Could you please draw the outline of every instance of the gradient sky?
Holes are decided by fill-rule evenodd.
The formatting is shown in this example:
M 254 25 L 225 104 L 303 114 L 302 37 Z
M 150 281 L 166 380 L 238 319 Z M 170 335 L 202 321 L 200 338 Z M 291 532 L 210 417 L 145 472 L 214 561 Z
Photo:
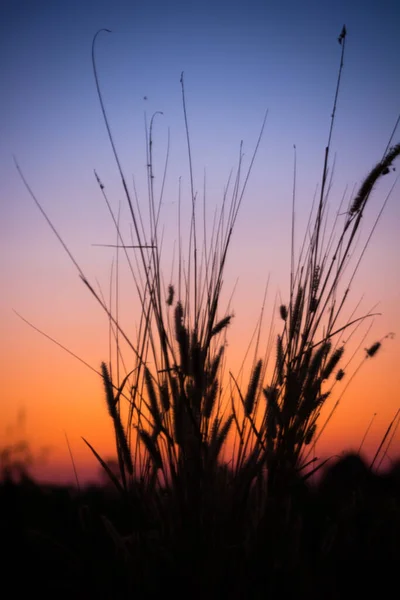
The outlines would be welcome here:
M 96 168 L 116 208 L 123 197 L 97 97 L 91 61 L 91 42 L 98 28 L 109 28 L 113 32 L 98 35 L 96 50 L 99 78 L 115 140 L 128 181 L 135 177 L 140 197 L 145 197 L 146 171 L 144 113 L 163 112 L 155 123 L 155 160 L 160 178 L 169 127 L 171 148 L 163 215 L 167 259 L 175 238 L 178 178 L 187 192 L 188 166 L 179 77 L 184 70 L 196 189 L 201 190 L 204 168 L 207 173 L 207 196 L 212 207 L 220 201 L 231 168 L 236 165 L 241 140 L 248 161 L 256 142 L 266 108 L 269 112 L 265 132 L 237 226 L 225 277 L 226 300 L 239 279 L 232 304 L 236 315 L 229 338 L 233 366 L 238 365 L 259 313 L 266 281 L 270 274 L 269 312 L 277 292 L 287 299 L 293 159 L 293 144 L 297 149 L 297 204 L 298 244 L 321 173 L 340 58 L 338 36 L 345 22 L 347 28 L 346 53 L 332 146 L 335 163 L 332 194 L 333 203 L 357 186 L 382 156 L 400 110 L 400 7 L 397 1 L 267 1 L 120 1 L 3 0 L 0 23 L 0 265 L 2 277 L 0 359 L 1 371 L 0 446 L 19 436 L 8 430 L 22 408 L 26 414 L 25 434 L 36 454 L 43 445 L 51 448 L 48 463 L 40 472 L 44 478 L 72 478 L 65 431 L 83 478 L 97 466 L 79 436 L 86 436 L 100 452 L 112 454 L 113 438 L 99 377 L 18 318 L 13 309 L 96 368 L 108 357 L 108 321 L 79 279 L 76 271 L 24 187 L 13 163 L 14 154 L 28 182 L 86 274 L 107 289 L 112 253 L 91 244 L 115 242 L 112 224 L 93 175 Z M 365 446 L 369 454 L 373 453 L 400 404 L 400 261 L 399 257 L 400 187 L 396 184 L 354 284 L 349 309 L 363 296 L 361 311 L 376 305 L 381 314 L 365 342 L 366 346 L 393 331 L 398 337 L 386 340 L 379 355 L 363 367 L 342 402 L 320 445 L 324 454 L 357 447 L 374 412 L 378 413 Z M 379 183 L 364 223 L 367 232 L 396 176 L 394 172 Z M 400 430 L 389 454 L 400 454 Z M 133 329 L 137 316 L 128 313 L 128 325 Z M 125 205 L 121 214 L 129 229 Z

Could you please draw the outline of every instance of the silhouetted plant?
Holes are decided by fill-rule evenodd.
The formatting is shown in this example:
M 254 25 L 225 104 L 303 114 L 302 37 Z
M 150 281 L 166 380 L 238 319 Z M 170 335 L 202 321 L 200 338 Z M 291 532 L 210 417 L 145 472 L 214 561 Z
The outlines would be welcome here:
M 163 278 L 160 210 L 165 184 L 156 190 L 153 139 L 154 113 L 146 130 L 149 223 L 145 228 L 138 199 L 130 192 L 120 164 L 100 90 L 94 54 L 96 35 L 92 47 L 93 67 L 100 103 L 133 225 L 133 244 L 126 244 L 101 179 L 95 174 L 99 189 L 109 209 L 118 237 L 117 252 L 124 251 L 142 308 L 135 342 L 127 335 L 115 311 L 91 285 L 23 178 L 28 190 L 79 271 L 81 279 L 105 311 L 116 346 L 117 364 L 102 362 L 100 374 L 104 384 L 107 407 L 115 432 L 119 477 L 85 439 L 124 501 L 129 500 L 136 518 L 129 541 L 105 518 L 102 524 L 139 581 L 150 582 L 156 569 L 185 573 L 189 582 L 205 592 L 209 583 L 218 580 L 218 569 L 232 570 L 232 560 L 253 576 L 265 566 L 273 572 L 303 561 L 305 523 L 314 523 L 309 507 L 314 505 L 306 483 L 311 471 L 321 467 L 308 457 L 341 399 L 341 394 L 324 425 L 320 427 L 321 409 L 347 373 L 343 361 L 347 345 L 338 339 L 344 330 L 354 331 L 361 321 L 372 316 L 372 312 L 359 316 L 345 314 L 350 286 L 370 238 L 362 249 L 360 260 L 351 268 L 351 257 L 356 246 L 360 224 L 376 182 L 389 171 L 400 152 L 400 144 L 390 147 L 362 184 L 343 214 L 338 211 L 332 227 L 328 229 L 327 213 L 329 188 L 328 171 L 333 127 L 343 63 L 346 31 L 341 34 L 341 59 L 318 200 L 311 214 L 297 262 L 295 258 L 294 235 L 295 191 L 293 196 L 291 261 L 288 300 L 278 308 L 283 327 L 277 335 L 273 368 L 268 370 L 269 355 L 259 359 L 258 343 L 245 391 L 233 372 L 226 376 L 225 359 L 226 336 L 232 320 L 232 311 L 220 309 L 224 269 L 236 222 L 265 125 L 265 117 L 249 168 L 244 176 L 242 145 L 234 179 L 227 188 L 209 240 L 198 207 L 194 182 L 184 80 L 181 76 L 182 100 L 187 139 L 191 196 L 188 250 L 183 249 L 179 195 L 177 272 L 167 284 Z M 121 358 L 123 339 L 134 356 L 129 368 Z M 322 521 L 319 548 L 329 544 L 329 527 Z M 364 361 L 373 357 L 382 345 L 380 340 L 366 349 Z M 228 465 L 224 449 L 230 436 L 233 451 Z M 127 250 L 132 247 L 137 256 L 135 269 Z

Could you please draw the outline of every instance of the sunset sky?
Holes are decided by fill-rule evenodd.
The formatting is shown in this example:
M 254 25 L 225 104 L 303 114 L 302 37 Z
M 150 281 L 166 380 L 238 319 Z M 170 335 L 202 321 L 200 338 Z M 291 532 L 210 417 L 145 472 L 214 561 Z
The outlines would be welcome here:
M 194 168 L 195 189 L 202 198 L 205 170 L 210 213 L 221 202 L 230 171 L 237 163 L 241 139 L 247 166 L 268 108 L 266 127 L 238 220 L 226 271 L 223 300 L 226 305 L 236 284 L 231 304 L 235 315 L 228 337 L 232 370 L 238 369 L 261 309 L 265 286 L 269 276 L 265 331 L 269 326 L 275 298 L 288 299 L 291 206 L 293 181 L 293 145 L 297 146 L 296 219 L 296 245 L 300 247 L 316 187 L 320 181 L 341 52 L 337 39 L 344 23 L 347 28 L 346 51 L 332 144 L 331 167 L 335 161 L 331 196 L 333 212 L 344 194 L 348 197 L 382 156 L 400 112 L 400 7 L 397 0 L 272 2 L 257 0 L 185 0 L 111 1 L 3 0 L 0 23 L 0 254 L 1 258 L 0 335 L 0 447 L 24 437 L 30 442 L 34 454 L 49 446 L 48 461 L 36 471 L 42 479 L 73 480 L 66 433 L 82 480 L 94 476 L 99 468 L 80 436 L 87 438 L 102 455 L 113 455 L 113 436 L 99 376 L 21 320 L 15 311 L 99 371 L 101 360 L 108 360 L 108 320 L 79 278 L 77 271 L 26 190 L 14 164 L 14 155 L 27 181 L 85 274 L 107 297 L 113 250 L 95 245 L 115 243 L 115 231 L 92 170 L 97 170 L 116 212 L 120 204 L 124 232 L 129 232 L 129 217 L 98 100 L 91 60 L 91 42 L 97 30 L 108 27 L 113 33 L 101 32 L 96 41 L 96 58 L 101 89 L 118 151 L 130 189 L 134 175 L 140 202 L 146 205 L 146 162 L 144 116 L 161 110 L 154 123 L 155 185 L 160 187 L 169 129 L 170 155 L 161 218 L 165 227 L 164 244 L 168 279 L 173 246 L 176 240 L 178 184 L 182 177 L 183 205 L 190 206 L 188 162 L 180 81 L 183 70 Z M 400 185 L 395 185 L 351 289 L 347 315 L 360 303 L 359 316 L 374 307 L 380 312 L 351 367 L 355 369 L 365 354 L 363 348 L 393 332 L 396 337 L 384 339 L 381 351 L 364 365 L 343 398 L 317 449 L 320 455 L 337 454 L 349 448 L 357 449 L 373 414 L 377 414 L 364 448 L 371 457 L 400 405 Z M 376 186 L 361 233 L 366 236 L 400 170 L 400 165 Z M 136 299 L 120 296 L 125 327 L 133 336 L 139 316 Z M 400 455 L 400 427 L 389 452 L 390 458 Z M 26 414 L 24 429 L 14 426 L 22 409 Z M 354 350 L 367 327 L 354 335 Z M 400 142 L 400 128 L 396 130 L 392 143 Z M 123 286 L 121 292 L 133 293 L 133 287 Z

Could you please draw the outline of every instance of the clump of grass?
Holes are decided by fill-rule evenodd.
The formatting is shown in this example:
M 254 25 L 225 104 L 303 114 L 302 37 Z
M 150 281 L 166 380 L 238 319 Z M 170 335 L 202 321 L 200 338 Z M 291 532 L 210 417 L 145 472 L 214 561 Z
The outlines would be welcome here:
M 93 68 L 101 107 L 133 225 L 134 243 L 127 245 L 100 178 L 96 173 L 98 187 L 109 209 L 117 234 L 117 253 L 123 252 L 132 274 L 141 307 L 137 338 L 133 342 L 123 328 L 116 311 L 96 292 L 30 190 L 32 196 L 76 266 L 83 282 L 105 311 L 116 348 L 116 365 L 101 363 L 108 412 L 114 427 L 120 478 L 115 475 L 94 448 L 86 441 L 122 496 L 134 496 L 136 504 L 161 537 L 176 560 L 182 560 L 189 577 L 195 578 L 206 569 L 211 579 L 216 568 L 207 554 L 210 544 L 237 558 L 241 551 L 254 559 L 261 533 L 269 535 L 272 563 L 298 558 L 300 520 L 292 505 L 292 492 L 314 461 L 308 457 L 324 427 L 319 429 L 322 408 L 348 370 L 342 365 L 347 347 L 337 339 L 344 330 L 354 331 L 361 322 L 373 316 L 372 312 L 359 316 L 345 317 L 350 286 L 360 264 L 359 260 L 345 281 L 363 215 L 377 181 L 389 171 L 400 152 L 400 144 L 390 147 L 362 184 L 343 215 L 338 211 L 331 231 L 327 230 L 328 172 L 332 134 L 345 52 L 346 29 L 341 33 L 341 59 L 318 200 L 311 214 L 297 262 L 294 244 L 295 186 L 293 195 L 290 282 L 287 302 L 279 306 L 282 328 L 276 338 L 273 368 L 268 370 L 268 351 L 263 359 L 258 356 L 258 342 L 246 390 L 242 391 L 237 377 L 231 372 L 226 390 L 225 348 L 227 331 L 232 321 L 232 312 L 220 308 L 224 270 L 237 218 L 265 126 L 265 116 L 250 165 L 244 176 L 242 145 L 234 178 L 227 188 L 209 240 L 204 232 L 202 247 L 199 243 L 202 227 L 194 185 L 188 113 L 183 74 L 181 78 L 182 102 L 186 131 L 192 208 L 187 252 L 183 250 L 179 201 L 178 229 L 179 244 L 177 273 L 166 285 L 163 275 L 162 248 L 159 217 L 164 188 L 155 190 L 155 165 L 153 159 L 153 115 L 146 133 L 149 223 L 145 227 L 140 204 L 128 188 L 112 136 L 99 85 L 94 52 L 98 31 L 92 43 Z M 230 468 L 223 464 L 223 450 L 230 435 L 233 446 Z M 122 339 L 131 351 L 129 370 L 122 358 Z M 379 349 L 381 341 L 367 348 L 365 359 L 373 357 Z M 190 553 L 194 546 L 203 563 L 194 565 Z M 135 251 L 135 267 L 128 249 Z

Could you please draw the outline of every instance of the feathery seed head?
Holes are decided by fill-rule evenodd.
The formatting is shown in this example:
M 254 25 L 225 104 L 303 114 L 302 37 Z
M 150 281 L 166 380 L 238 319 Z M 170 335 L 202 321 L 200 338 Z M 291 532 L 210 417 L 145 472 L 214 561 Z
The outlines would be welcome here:
M 219 333 L 229 325 L 232 317 L 232 315 L 228 315 L 219 321 L 213 328 L 211 332 L 211 338 Z
M 244 407 L 246 415 L 248 416 L 252 414 L 256 397 L 259 382 L 261 373 L 262 365 L 262 360 L 259 360 L 253 370 L 244 403 Z
M 284 374 L 284 354 L 282 337 L 278 334 L 277 341 L 277 359 L 276 363 L 277 373 L 277 379 L 280 386 L 283 382 Z
M 338 381 L 342 380 L 345 374 L 344 370 L 343 369 L 339 369 L 336 375 L 336 380 Z
M 310 444 L 315 434 L 316 430 L 316 423 L 313 423 L 307 430 L 305 435 L 304 442 L 304 443 L 306 446 Z
M 365 349 L 366 352 L 368 357 L 373 357 L 381 347 L 381 342 L 375 342 L 375 343 L 370 346 L 370 347 Z
M 323 379 L 328 379 L 340 360 L 343 355 L 344 351 L 344 346 L 341 347 L 336 349 L 331 356 L 328 361 L 323 371 L 322 378 Z
M 356 197 L 354 200 L 350 209 L 350 217 L 360 212 L 364 207 L 373 188 L 376 182 L 381 175 L 387 174 L 392 163 L 400 154 L 400 143 L 390 149 L 382 161 L 377 164 L 370 172 L 362 184 Z
M 179 337 L 181 330 L 183 326 L 183 309 L 182 305 L 180 301 L 178 301 L 175 308 L 175 332 L 177 340 L 178 341 L 179 341 Z
M 168 287 L 168 294 L 166 302 L 168 306 L 172 306 L 175 292 L 174 288 L 172 284 L 171 283 Z
M 280 315 L 283 320 L 286 321 L 288 315 L 287 308 L 283 303 L 280 307 Z

